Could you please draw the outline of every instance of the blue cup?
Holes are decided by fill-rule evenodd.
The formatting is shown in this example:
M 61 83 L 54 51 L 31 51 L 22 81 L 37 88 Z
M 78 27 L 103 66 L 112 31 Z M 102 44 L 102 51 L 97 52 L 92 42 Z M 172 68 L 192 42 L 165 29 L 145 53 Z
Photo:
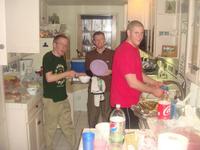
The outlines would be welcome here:
M 93 132 L 87 131 L 89 132 L 83 132 L 82 134 L 83 146 L 83 150 L 94 150 L 94 140 L 95 134 Z

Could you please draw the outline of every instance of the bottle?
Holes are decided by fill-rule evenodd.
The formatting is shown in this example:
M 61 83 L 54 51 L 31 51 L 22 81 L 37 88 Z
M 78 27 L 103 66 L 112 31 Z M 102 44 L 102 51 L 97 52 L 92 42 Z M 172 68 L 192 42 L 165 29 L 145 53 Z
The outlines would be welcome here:
M 167 120 L 165 119 L 170 119 L 171 107 L 171 101 L 169 99 L 169 92 L 165 90 L 164 89 L 164 93 L 160 100 L 158 102 L 157 112 L 158 114 L 158 119 Z
M 125 116 L 124 112 L 120 109 L 120 104 L 117 104 L 115 109 L 112 112 L 110 116 L 110 142 L 113 143 L 122 144 L 124 140 L 125 132 Z

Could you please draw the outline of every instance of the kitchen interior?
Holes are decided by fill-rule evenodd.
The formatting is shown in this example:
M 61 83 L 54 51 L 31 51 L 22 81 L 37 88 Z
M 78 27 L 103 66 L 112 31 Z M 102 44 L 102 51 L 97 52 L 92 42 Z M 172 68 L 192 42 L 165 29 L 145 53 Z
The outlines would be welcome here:
M 140 46 L 140 51 L 142 62 L 144 72 L 154 79 L 161 81 L 165 81 L 169 83 L 169 88 L 170 98 L 177 98 L 181 106 L 184 105 L 184 115 L 188 120 L 182 123 L 182 127 L 188 125 L 194 127 L 195 131 L 199 131 L 198 135 L 200 135 L 199 121 L 200 113 L 200 74 L 199 70 L 200 64 L 200 28 L 200 0 L 91 0 L 4 0 L 0 0 L 0 18 L 2 22 L 0 25 L 0 117 L 0 150 L 40 150 L 44 149 L 43 121 L 42 104 L 42 58 L 45 53 L 52 50 L 52 42 L 54 36 L 61 33 L 67 35 L 70 40 L 70 44 L 66 53 L 66 61 L 68 68 L 80 72 L 84 72 L 85 54 L 93 49 L 91 37 L 94 31 L 104 31 L 106 39 L 106 45 L 113 50 L 125 39 L 126 35 L 125 30 L 129 21 L 134 20 L 139 20 L 144 24 L 145 30 L 144 38 Z M 76 128 L 76 133 L 79 141 L 83 129 L 88 127 L 87 120 L 87 105 L 88 83 L 82 83 L 76 78 L 67 80 L 67 86 L 68 98 L 70 102 L 73 121 Z M 67 144 L 58 127 L 55 138 L 55 150 L 63 150 L 67 148 Z M 141 130 L 147 128 L 154 129 L 155 121 L 150 120 L 142 115 L 140 123 Z M 154 99 L 156 98 L 146 93 L 142 93 L 142 98 L 147 99 Z

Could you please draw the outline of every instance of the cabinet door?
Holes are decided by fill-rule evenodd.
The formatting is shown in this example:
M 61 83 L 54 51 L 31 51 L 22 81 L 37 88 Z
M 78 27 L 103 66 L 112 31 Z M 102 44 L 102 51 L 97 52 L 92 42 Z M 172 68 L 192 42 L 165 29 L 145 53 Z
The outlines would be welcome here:
M 6 123 L 5 110 L 4 95 L 4 91 L 2 86 L 0 86 L 0 150 L 4 150 L 8 149 L 7 146 L 8 146 L 7 143 L 8 145 L 6 130 L 7 132 Z M 0 85 L 3 85 L 3 79 L 2 66 L 0 66 Z
M 200 54 L 200 8 L 200 1 L 198 0 L 190 0 L 189 7 L 189 14 L 188 31 L 187 50 L 186 71 L 187 77 L 192 81 L 200 85 L 200 71 L 199 73 L 200 65 L 200 58 L 199 60 Z
M 29 150 L 37 150 L 37 136 L 36 132 L 37 134 L 36 130 L 37 132 L 36 127 L 36 116 L 34 116 L 32 120 L 28 123 L 28 127 L 29 135 L 28 133 L 29 143 Z
M 8 52 L 25 53 L 39 53 L 39 0 L 7 0 L 5 1 L 6 9 L 6 36 L 7 50 Z
M 48 20 L 47 15 L 47 0 L 40 0 L 40 25 L 47 24 L 47 18 Z
M 0 28 L 0 65 L 6 65 L 7 63 L 7 59 L 6 44 L 6 29 L 5 14 L 5 0 L 0 0 L 0 21 L 1 19 Z
M 35 119 L 36 123 L 36 130 L 37 144 L 37 150 L 42 150 L 44 147 L 44 138 L 43 129 L 44 131 L 43 124 L 44 126 L 43 119 L 43 113 L 42 109 L 40 109 L 36 117 L 36 121 Z

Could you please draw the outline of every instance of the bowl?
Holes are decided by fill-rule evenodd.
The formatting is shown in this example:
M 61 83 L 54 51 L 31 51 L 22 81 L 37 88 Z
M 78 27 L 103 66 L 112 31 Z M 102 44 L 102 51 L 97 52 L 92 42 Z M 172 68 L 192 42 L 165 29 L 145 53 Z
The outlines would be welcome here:
M 90 76 L 79 76 L 79 79 L 81 83 L 88 83 L 90 80 Z
M 28 89 L 27 87 L 27 92 L 31 95 L 36 95 L 36 94 L 38 90 L 38 88 L 33 87 L 29 87 Z

